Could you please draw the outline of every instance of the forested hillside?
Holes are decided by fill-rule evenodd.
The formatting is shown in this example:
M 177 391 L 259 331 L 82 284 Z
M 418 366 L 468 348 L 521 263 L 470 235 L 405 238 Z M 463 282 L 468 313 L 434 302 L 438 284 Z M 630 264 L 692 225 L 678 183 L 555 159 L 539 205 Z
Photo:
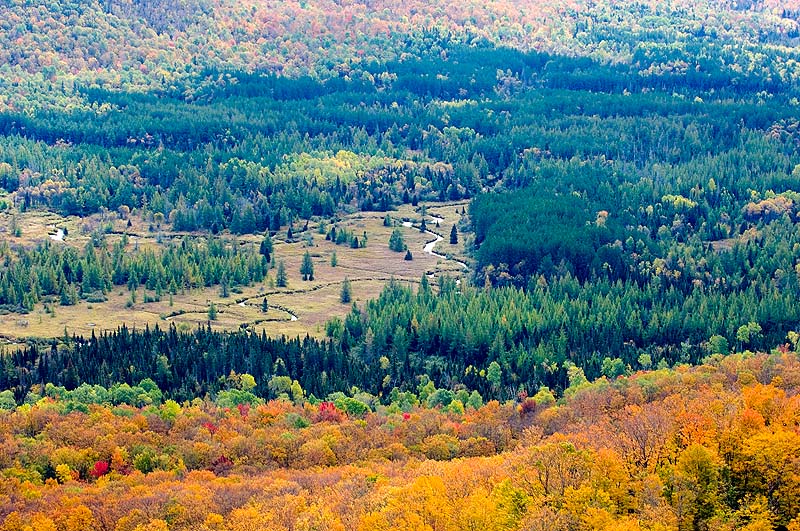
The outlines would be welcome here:
M 50 384 L 29 397 L 28 404 L 1 416 L 0 509 L 2 530 L 264 530 L 511 529 L 540 530 L 798 529 L 800 437 L 797 432 L 799 368 L 796 351 L 773 355 L 717 357 L 699 367 L 680 366 L 611 381 L 576 382 L 559 404 L 544 390 L 516 405 L 461 395 L 443 409 L 439 391 L 426 384 L 410 392 L 394 393 L 390 405 L 380 406 L 365 392 L 350 398 L 339 392 L 322 401 L 306 397 L 298 384 L 277 377 L 269 386 L 285 398 L 264 402 L 252 395 L 252 376 L 231 372 L 215 401 L 198 399 L 180 404 L 164 398 L 152 379 L 135 386 L 82 386 L 71 392 Z
M 450 42 L 475 43 L 480 41 L 521 49 L 591 57 L 606 62 L 637 62 L 644 72 L 660 74 L 685 68 L 700 59 L 712 66 L 713 58 L 702 52 L 708 42 L 722 45 L 731 60 L 715 67 L 735 74 L 744 62 L 760 69 L 771 69 L 776 64 L 761 55 L 766 44 L 774 59 L 792 52 L 781 48 L 787 38 L 797 38 L 798 2 L 773 0 L 647 1 L 629 5 L 614 2 L 554 1 L 463 2 L 459 3 L 370 1 L 365 3 L 322 0 L 296 2 L 211 0 L 100 0 L 40 3 L 12 0 L 4 4 L 2 55 L 4 106 L 20 109 L 30 105 L 87 105 L 84 99 L 72 89 L 75 82 L 141 90 L 180 88 L 175 82 L 197 74 L 198 69 L 225 65 L 236 70 L 266 70 L 290 76 L 309 74 L 322 79 L 347 77 L 371 80 L 363 65 L 418 56 L 432 50 L 438 52 Z
M 0 304 L 4 312 L 55 314 L 57 306 L 100 304 L 127 287 L 132 308 L 142 287 L 148 303 L 219 285 L 221 295 L 275 281 L 270 272 L 286 254 L 273 250 L 273 240 L 315 249 L 310 223 L 329 240 L 364 248 L 370 235 L 336 229 L 348 212 L 389 211 L 410 203 L 421 215 L 420 232 L 426 233 L 425 203 L 471 200 L 451 229 L 470 255 L 468 275 L 456 283 L 439 276 L 415 290 L 393 282 L 378 299 L 325 326 L 328 339 L 313 348 L 332 349 L 360 368 L 358 382 L 378 395 L 385 390 L 384 376 L 402 389 L 423 375 L 452 390 L 462 384 L 501 399 L 544 386 L 565 389 L 570 363 L 592 378 L 682 362 L 698 362 L 709 354 L 779 346 L 798 325 L 800 257 L 796 225 L 799 207 L 797 6 L 760 3 L 527 4 L 403 5 L 111 1 L 52 5 L 7 5 L 4 88 L 9 95 L 0 117 L 0 203 L 7 237 L 0 248 Z M 31 212 L 100 219 L 81 228 L 83 239 L 32 244 L 21 229 Z M 143 222 L 156 237 L 142 249 L 127 237 Z M 111 369 L 90 375 L 106 383 L 131 377 Z M 213 390 L 220 368 L 196 379 L 199 388 Z M 500 368 L 500 384 L 490 386 L 483 375 L 491 364 Z M 21 400 L 31 381 L 7 374 Z M 350 375 L 334 386 L 313 384 L 318 391 L 346 390 Z M 192 393 L 185 373 L 175 372 L 185 398 Z M 40 343 L 32 345 L 31 370 L 39 370 Z M 74 344 L 63 340 L 44 349 L 69 351 Z M 388 358 L 390 369 L 377 375 L 374 363 Z M 64 382 L 61 367 L 41 378 Z M 267 366 L 256 380 L 267 381 L 275 371 Z M 295 366 L 288 375 L 301 379 L 303 371 Z
M 324 529 L 683 530 L 798 530 L 798 345 L 800 333 L 800 8 L 798 0 L 410 2 L 171 0 L 8 1 L 0 7 L 0 368 L 0 520 L 3 530 Z

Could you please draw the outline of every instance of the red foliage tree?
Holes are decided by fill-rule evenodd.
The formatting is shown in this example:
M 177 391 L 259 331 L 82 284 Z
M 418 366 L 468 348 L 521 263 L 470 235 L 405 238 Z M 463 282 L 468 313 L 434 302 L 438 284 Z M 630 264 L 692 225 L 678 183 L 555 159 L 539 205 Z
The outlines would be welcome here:
M 91 476 L 96 479 L 108 473 L 109 469 L 109 463 L 101 460 L 96 462 L 93 468 L 90 472 Z
M 344 414 L 338 409 L 334 403 L 330 402 L 321 402 L 319 406 L 317 414 L 315 418 L 315 422 L 334 422 L 338 423 L 344 420 Z

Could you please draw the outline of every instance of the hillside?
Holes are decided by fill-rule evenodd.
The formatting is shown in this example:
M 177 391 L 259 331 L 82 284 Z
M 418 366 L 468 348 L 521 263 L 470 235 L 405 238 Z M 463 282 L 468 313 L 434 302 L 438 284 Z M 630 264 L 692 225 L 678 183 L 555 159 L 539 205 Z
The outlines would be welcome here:
M 230 377 L 231 390 L 211 401 L 164 402 L 152 380 L 132 389 L 83 386 L 71 392 L 50 385 L 14 413 L 2 413 L 0 503 L 3 530 L 266 530 L 289 529 L 345 530 L 428 529 L 540 530 L 798 529 L 800 449 L 798 391 L 800 368 L 795 351 L 782 354 L 717 358 L 695 369 L 686 366 L 609 381 L 577 382 L 558 404 L 544 391 L 516 406 L 456 397 L 446 409 L 426 409 L 441 399 L 441 393 L 421 384 L 418 392 L 398 393 L 389 405 L 370 410 L 368 394 L 352 400 L 341 395 L 330 402 L 306 402 L 293 387 L 293 398 L 263 402 L 249 393 L 246 375 Z
M 628 3 L 524 1 L 490 2 L 339 2 L 324 0 L 290 2 L 211 0 L 97 0 L 42 3 L 11 0 L 5 4 L 0 30 L 0 61 L 3 81 L 0 93 L 0 110 L 20 111 L 49 106 L 83 107 L 88 103 L 76 87 L 95 86 L 118 90 L 181 90 L 188 77 L 195 85 L 210 69 L 270 73 L 295 77 L 308 74 L 317 79 L 346 78 L 373 80 L 370 64 L 419 57 L 432 51 L 445 53 L 451 43 L 487 43 L 522 50 L 592 58 L 601 62 L 634 63 L 642 73 L 659 75 L 697 63 L 713 46 L 721 46 L 728 56 L 723 70 L 747 63 L 783 79 L 796 79 L 797 73 L 787 60 L 797 58 L 788 47 L 798 36 L 799 2 L 792 0 L 690 2 L 679 0 Z M 186 89 L 185 96 L 191 100 L 192 89 Z
M 175 0 L 4 1 L 0 7 L 0 462 L 0 531 L 332 530 L 800 531 L 800 368 L 800 4 L 799 0 L 410 2 Z

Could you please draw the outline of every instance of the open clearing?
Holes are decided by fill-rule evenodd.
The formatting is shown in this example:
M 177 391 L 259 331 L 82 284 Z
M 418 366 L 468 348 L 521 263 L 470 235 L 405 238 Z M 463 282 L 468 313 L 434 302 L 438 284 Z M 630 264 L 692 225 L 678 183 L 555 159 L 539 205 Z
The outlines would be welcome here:
M 81 302 L 74 306 L 54 306 L 54 313 L 46 312 L 43 304 L 38 304 L 30 314 L 0 314 L 0 338 L 10 343 L 29 337 L 48 338 L 71 334 L 86 335 L 120 327 L 168 326 L 172 322 L 181 330 L 209 324 L 216 329 L 247 329 L 274 335 L 324 337 L 326 322 L 333 317 L 347 315 L 352 305 L 340 303 L 341 286 L 346 277 L 351 281 L 352 301 L 359 305 L 377 296 L 389 279 L 416 284 L 425 273 L 434 281 L 441 274 L 463 279 L 468 275 L 463 235 L 459 233 L 459 242 L 455 246 L 449 243 L 450 228 L 462 219 L 461 211 L 468 203 L 460 202 L 426 204 L 425 217 L 428 233 L 419 232 L 422 208 L 405 205 L 389 213 L 394 224 L 390 227 L 383 226 L 387 212 L 361 212 L 344 217 L 336 226 L 352 232 L 361 240 L 366 233 L 368 246 L 357 249 L 327 241 L 313 221 L 306 232 L 295 232 L 295 241 L 287 244 L 285 228 L 273 238 L 275 259 L 284 261 L 288 277 L 288 287 L 274 287 L 275 268 L 264 282 L 248 286 L 234 286 L 228 298 L 222 298 L 218 286 L 179 293 L 171 299 L 165 294 L 159 302 L 144 303 L 144 288 L 139 288 L 136 303 L 129 307 L 130 294 L 124 286 L 116 286 L 102 303 Z M 132 215 L 131 225 L 112 214 L 83 219 L 42 212 L 17 214 L 14 222 L 22 233 L 17 237 L 11 232 L 11 214 L 0 214 L 0 236 L 12 245 L 30 246 L 49 239 L 55 245 L 69 245 L 82 248 L 89 242 L 92 230 L 107 226 L 106 242 L 110 244 L 128 233 L 130 249 L 161 245 L 170 239 L 184 237 L 187 233 L 172 233 L 166 225 L 161 230 Z M 405 243 L 413 255 L 413 261 L 404 260 L 405 253 L 391 251 L 388 246 L 389 235 L 396 227 L 402 230 Z M 306 249 L 311 254 L 314 265 L 314 281 L 302 281 L 299 269 Z M 258 245 L 263 236 L 249 235 L 236 238 L 242 245 Z M 217 309 L 217 320 L 208 322 L 208 308 L 213 301 Z M 58 229 L 65 228 L 68 234 L 60 241 Z M 330 265 L 333 252 L 339 262 L 335 268 Z M 264 297 L 268 300 L 268 312 L 261 311 Z M 190 236 L 208 237 L 198 233 Z

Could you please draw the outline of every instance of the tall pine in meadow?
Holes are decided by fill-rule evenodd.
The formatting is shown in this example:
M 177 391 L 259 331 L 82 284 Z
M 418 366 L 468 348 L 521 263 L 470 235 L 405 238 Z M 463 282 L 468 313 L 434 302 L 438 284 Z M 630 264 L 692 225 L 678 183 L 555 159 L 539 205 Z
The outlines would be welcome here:
M 304 281 L 310 281 L 314 280 L 314 271 L 313 262 L 309 252 L 307 250 L 303 257 L 300 272 Z
M 286 287 L 288 282 L 287 275 L 284 262 L 282 260 L 278 262 L 276 274 L 276 287 Z
M 342 284 L 340 295 L 340 303 L 346 304 L 350 302 L 352 297 L 351 288 L 351 284 L 348 278 L 346 276 Z

